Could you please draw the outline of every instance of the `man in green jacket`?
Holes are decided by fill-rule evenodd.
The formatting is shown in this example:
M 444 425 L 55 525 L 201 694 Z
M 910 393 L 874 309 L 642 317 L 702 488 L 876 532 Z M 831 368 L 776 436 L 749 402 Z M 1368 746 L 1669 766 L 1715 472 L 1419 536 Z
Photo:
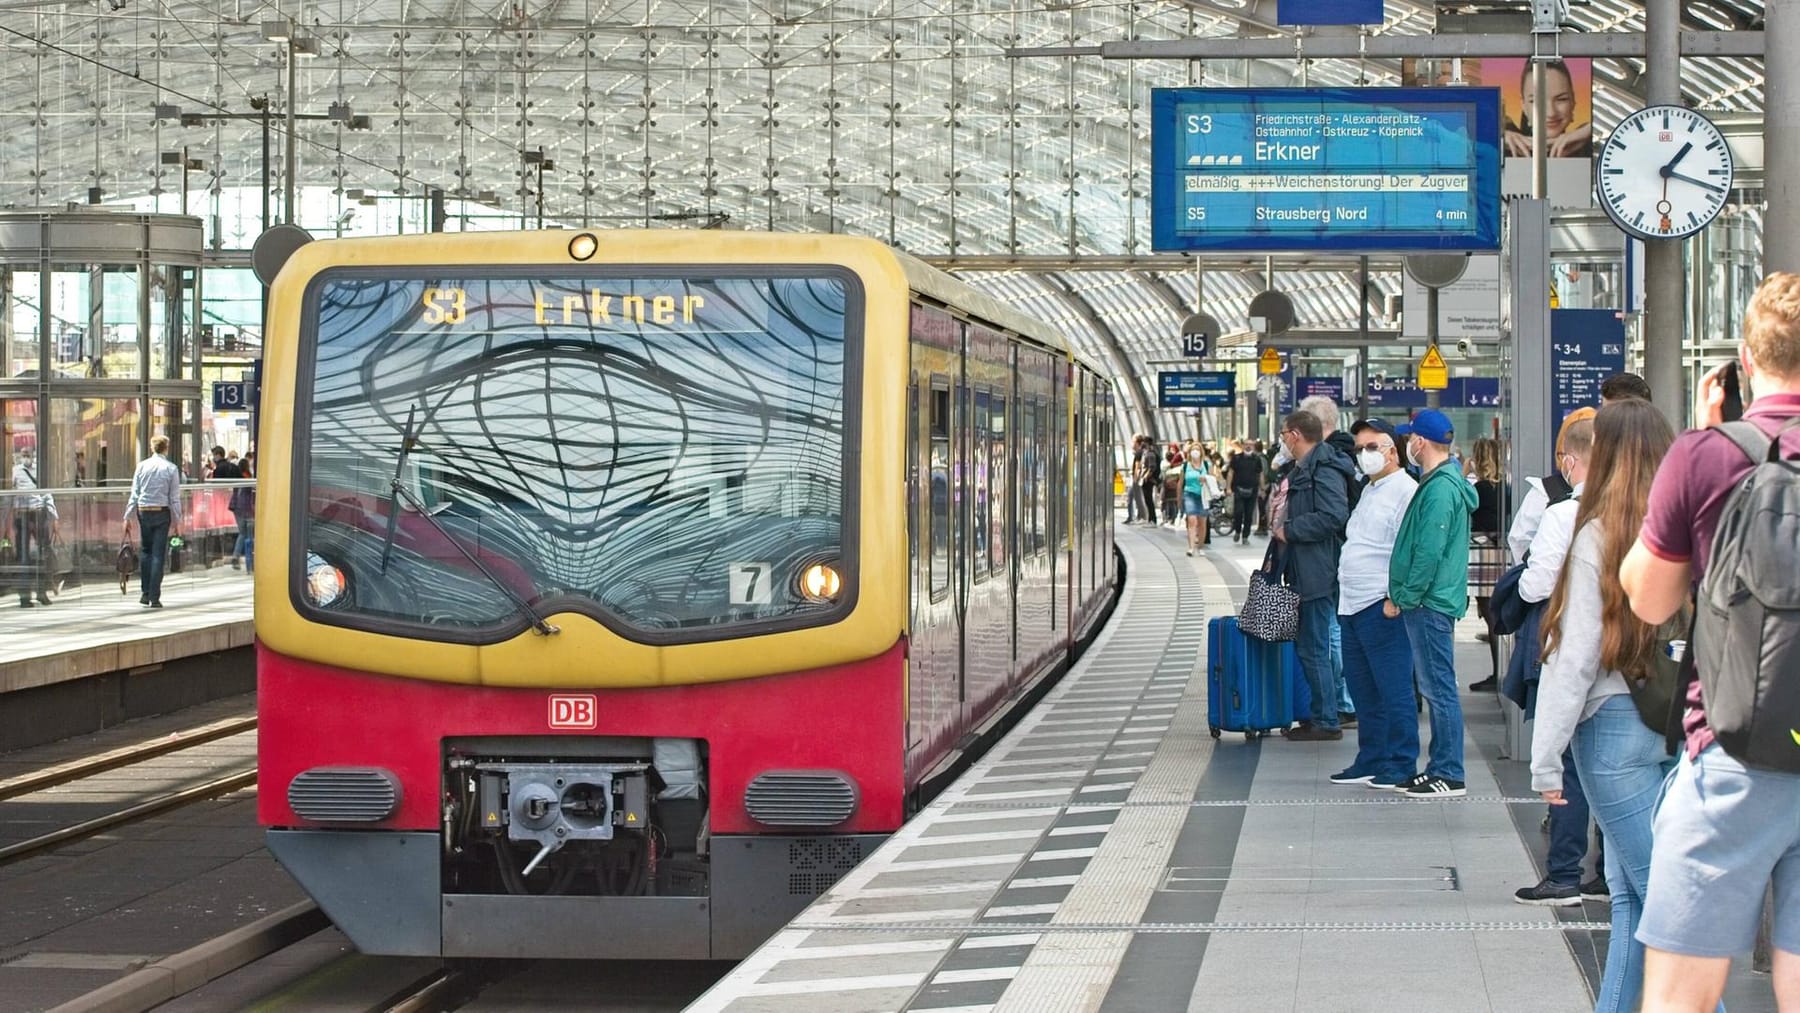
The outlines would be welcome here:
M 1467 573 L 1471 515 L 1479 498 L 1450 456 L 1455 434 L 1449 419 L 1439 411 L 1427 408 L 1395 432 L 1406 441 L 1407 455 L 1424 474 L 1400 525 L 1391 559 L 1388 597 L 1383 612 L 1390 618 L 1403 617 L 1411 645 L 1415 672 L 1423 695 L 1430 707 L 1431 738 L 1427 770 L 1401 783 L 1396 790 L 1419 798 L 1465 796 L 1463 723 L 1453 658 L 1455 622 L 1467 609 Z

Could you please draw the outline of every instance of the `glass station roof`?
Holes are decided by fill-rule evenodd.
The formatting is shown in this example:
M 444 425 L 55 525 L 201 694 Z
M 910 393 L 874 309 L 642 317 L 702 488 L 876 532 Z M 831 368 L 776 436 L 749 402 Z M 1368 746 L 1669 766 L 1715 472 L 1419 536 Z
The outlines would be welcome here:
M 873 236 L 928 258 L 1042 257 L 1030 271 L 969 273 L 970 280 L 1062 326 L 1089 356 L 1119 376 L 1130 426 L 1149 387 L 1125 374 L 1179 356 L 1176 323 L 1193 307 L 1193 269 L 1148 257 L 1149 89 L 1171 85 L 1397 85 L 1395 60 L 1113 60 L 1095 56 L 1015 56 L 1009 50 L 1090 47 L 1114 41 L 1277 36 L 1273 0 L 1144 0 L 1140 2 L 949 0 L 368 0 L 262 3 L 251 0 L 0 0 L 0 205 L 34 207 L 85 201 L 95 186 L 107 202 L 158 193 L 160 210 L 175 211 L 185 159 L 195 214 L 210 214 L 211 191 L 262 185 L 267 108 L 268 166 L 278 213 L 288 108 L 296 111 L 296 182 L 310 195 L 301 224 L 325 234 L 364 198 L 416 200 L 431 186 L 476 202 L 496 219 L 572 224 L 840 231 Z M 1275 262 L 1276 286 L 1294 298 L 1302 327 L 1355 328 L 1361 313 L 1346 261 L 1286 259 Z M 1686 59 L 1681 80 L 1686 101 L 1711 113 L 1761 113 L 1763 64 L 1757 58 Z M 1248 299 L 1266 285 L 1261 260 L 1207 261 L 1206 306 L 1229 330 L 1242 328 Z M 1597 135 L 1643 103 L 1642 60 L 1596 60 L 1593 113 Z M 1526 8 L 1525 2 L 1388 0 L 1380 34 L 1429 34 L 1442 7 L 1455 12 Z M 1761 28 L 1762 3 L 1749 0 L 1693 0 L 1682 4 L 1684 28 L 1703 32 Z M 1616 0 L 1574 0 L 1573 31 L 1642 31 L 1643 5 Z M 1377 264 L 1377 295 L 1399 288 L 1393 261 Z

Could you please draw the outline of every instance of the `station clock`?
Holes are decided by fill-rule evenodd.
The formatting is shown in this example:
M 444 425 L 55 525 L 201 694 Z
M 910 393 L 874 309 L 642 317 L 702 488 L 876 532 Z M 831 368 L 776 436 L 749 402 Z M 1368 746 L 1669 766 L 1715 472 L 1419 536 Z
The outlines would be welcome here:
M 1691 236 L 1706 227 L 1723 209 L 1733 187 L 1734 164 L 1726 139 L 1709 119 L 1695 110 L 1673 105 L 1655 105 L 1628 115 L 1614 130 L 1599 152 L 1596 188 L 1603 208 L 1621 229 L 1637 237 L 1649 239 L 1677 239 Z

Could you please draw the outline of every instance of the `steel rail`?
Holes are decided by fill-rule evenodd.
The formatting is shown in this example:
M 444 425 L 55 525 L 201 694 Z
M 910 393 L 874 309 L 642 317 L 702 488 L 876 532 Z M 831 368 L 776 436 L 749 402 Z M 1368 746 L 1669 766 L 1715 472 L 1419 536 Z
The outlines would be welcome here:
M 138 803 L 120 811 L 0 848 L 0 866 L 19 860 L 58 845 L 81 839 L 122 824 L 133 822 L 158 813 L 255 785 L 258 772 L 253 769 L 239 772 L 176 792 Z
M 75 761 L 0 782 L 0 801 L 11 799 L 155 757 L 184 750 L 190 747 L 254 730 L 258 722 L 255 716 L 227 719 L 175 734 L 170 737 L 112 750 L 86 759 Z

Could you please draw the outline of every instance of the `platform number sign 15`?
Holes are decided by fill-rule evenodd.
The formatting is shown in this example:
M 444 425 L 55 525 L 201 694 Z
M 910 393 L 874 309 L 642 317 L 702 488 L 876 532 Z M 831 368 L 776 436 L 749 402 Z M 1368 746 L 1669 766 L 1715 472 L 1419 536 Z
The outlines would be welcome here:
M 729 600 L 731 605 L 766 605 L 772 601 L 772 564 L 764 562 L 734 562 L 729 565 Z

